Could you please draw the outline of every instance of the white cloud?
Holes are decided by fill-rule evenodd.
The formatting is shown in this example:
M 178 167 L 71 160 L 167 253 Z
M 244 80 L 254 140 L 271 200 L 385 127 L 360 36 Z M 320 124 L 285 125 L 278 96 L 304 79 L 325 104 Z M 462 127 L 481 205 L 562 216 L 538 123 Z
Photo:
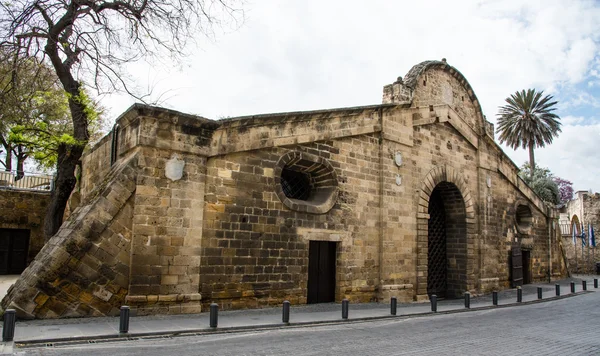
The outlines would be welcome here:
M 238 31 L 219 36 L 215 43 L 200 40 L 201 46 L 185 63 L 175 65 L 135 66 L 134 72 L 143 88 L 148 81 L 156 83 L 154 91 L 158 93 L 171 90 L 173 95 L 163 105 L 182 111 L 213 118 L 261 113 L 375 104 L 381 102 L 382 87 L 406 73 L 414 65 L 424 60 L 445 58 L 466 76 L 478 96 L 487 119 L 494 122 L 497 109 L 508 95 L 520 89 L 535 87 L 557 96 L 569 92 L 561 108 L 569 110 L 585 105 L 599 105 L 598 99 L 589 93 L 578 91 L 577 84 L 597 81 L 600 68 L 600 4 L 592 1 L 532 0 L 440 1 L 369 1 L 305 1 L 255 0 L 247 2 L 247 21 Z M 565 110 L 566 123 L 561 136 L 552 146 L 539 151 L 540 164 L 546 160 L 545 152 L 560 151 L 564 159 L 559 166 L 551 159 L 545 164 L 557 174 L 564 172 L 564 178 L 576 180 L 568 175 L 579 170 L 568 168 L 582 149 L 579 142 L 593 144 L 598 141 L 593 126 L 572 126 L 580 123 Z M 112 96 L 104 101 L 115 117 L 134 101 L 127 98 Z M 526 152 L 506 150 L 518 165 L 527 159 Z M 600 191 L 600 183 L 594 183 L 593 188 Z M 595 160 L 592 153 L 586 160 Z

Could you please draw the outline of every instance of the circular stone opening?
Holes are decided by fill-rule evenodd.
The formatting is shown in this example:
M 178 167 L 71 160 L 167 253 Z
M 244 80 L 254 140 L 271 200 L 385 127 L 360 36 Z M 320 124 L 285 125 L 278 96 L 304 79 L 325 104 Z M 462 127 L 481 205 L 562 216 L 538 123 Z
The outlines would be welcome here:
M 309 198 L 312 188 L 309 174 L 293 170 L 286 167 L 282 170 L 281 179 L 281 186 L 285 196 L 292 199 L 296 199 L 305 201 Z
M 319 214 L 325 213 L 331 209 L 335 203 L 338 193 L 338 187 L 337 176 L 334 169 L 329 162 L 321 157 L 301 152 L 290 152 L 279 159 L 274 171 L 277 195 L 281 202 L 290 209 L 298 211 Z
M 516 211 L 516 225 L 517 229 L 520 233 L 527 234 L 529 233 L 532 227 L 533 222 L 533 218 L 531 209 L 528 205 L 518 204 Z

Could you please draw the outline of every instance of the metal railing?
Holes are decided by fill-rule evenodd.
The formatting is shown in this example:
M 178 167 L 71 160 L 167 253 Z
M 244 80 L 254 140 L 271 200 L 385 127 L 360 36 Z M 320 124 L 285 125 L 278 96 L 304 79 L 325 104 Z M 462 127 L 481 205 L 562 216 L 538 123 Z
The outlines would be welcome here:
M 559 224 L 560 229 L 563 236 L 571 236 L 572 234 L 572 224 L 568 223 L 563 223 Z
M 0 171 L 0 190 L 19 190 L 30 191 L 51 192 L 53 189 L 53 176 L 51 175 L 36 174 L 27 172 L 7 171 Z

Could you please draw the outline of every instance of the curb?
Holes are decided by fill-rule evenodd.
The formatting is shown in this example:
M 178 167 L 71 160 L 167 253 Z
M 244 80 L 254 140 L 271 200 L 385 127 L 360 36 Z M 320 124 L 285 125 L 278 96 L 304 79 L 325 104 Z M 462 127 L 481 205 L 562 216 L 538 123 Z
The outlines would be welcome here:
M 167 331 L 145 332 L 122 334 L 111 334 L 65 338 L 57 338 L 39 339 L 23 341 L 14 341 L 14 348 L 33 348 L 103 343 L 129 341 L 179 337 L 186 336 L 192 336 L 222 334 L 241 332 L 299 328 L 310 326 L 335 325 L 361 323 L 379 320 L 394 319 L 398 320 L 439 315 L 455 314 L 520 306 L 536 304 L 554 301 L 587 294 L 595 292 L 587 290 L 568 294 L 541 299 L 497 305 L 498 306 L 491 305 L 434 312 L 423 312 L 410 314 L 396 315 L 385 315 L 343 320 L 333 320 L 281 323 L 215 328 L 217 329 L 204 328 L 192 329 L 177 331 Z

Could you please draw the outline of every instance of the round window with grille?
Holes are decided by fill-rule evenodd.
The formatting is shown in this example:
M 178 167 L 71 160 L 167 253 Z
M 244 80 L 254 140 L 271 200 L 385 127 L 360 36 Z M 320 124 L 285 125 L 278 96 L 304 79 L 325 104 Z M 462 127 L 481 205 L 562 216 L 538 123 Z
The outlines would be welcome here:
M 334 169 L 328 161 L 321 157 L 301 152 L 294 151 L 282 156 L 279 160 L 274 171 L 277 194 L 284 205 L 293 210 L 318 214 L 326 213 L 332 208 L 336 201 L 338 193 L 338 187 L 337 176 Z
M 281 174 L 281 186 L 284 193 L 286 197 L 306 201 L 310 197 L 311 189 L 311 182 L 310 175 L 306 173 L 298 171 L 293 170 L 285 166 Z

